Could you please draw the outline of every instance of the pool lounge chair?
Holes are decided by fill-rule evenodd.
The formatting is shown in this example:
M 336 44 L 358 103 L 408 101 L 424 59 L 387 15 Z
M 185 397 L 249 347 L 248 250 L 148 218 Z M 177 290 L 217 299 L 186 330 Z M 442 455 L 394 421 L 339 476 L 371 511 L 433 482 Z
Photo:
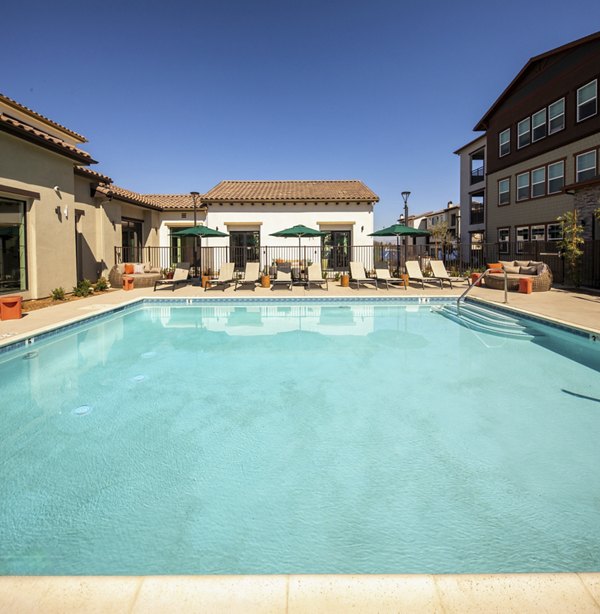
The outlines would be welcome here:
M 163 279 L 155 281 L 154 286 L 154 290 L 156 292 L 157 286 L 161 286 L 172 285 L 172 290 L 174 291 L 177 285 L 183 284 L 187 284 L 189 275 L 190 263 L 186 262 L 181 262 L 176 265 L 173 277 L 172 279 Z
M 204 289 L 205 291 L 214 286 L 216 287 L 223 286 L 223 292 L 230 284 L 235 282 L 234 275 L 233 277 L 235 263 L 231 262 L 227 262 L 221 265 L 218 277 L 214 279 L 210 279 L 206 284 Z
M 414 280 L 415 281 L 421 282 L 422 288 L 425 289 L 424 283 L 432 283 L 439 284 L 441 289 L 442 287 L 443 289 L 442 280 L 438 279 L 434 277 L 424 277 L 420 268 L 419 261 L 407 261 L 405 264 L 406 270 L 409 277 L 409 282 Z
M 431 267 L 434 277 L 443 281 L 448 281 L 451 289 L 453 288 L 452 283 L 455 282 L 462 282 L 467 281 L 468 278 L 464 277 L 451 277 L 448 273 L 443 262 L 439 260 L 431 260 L 430 263 Z
M 240 279 L 236 279 L 235 284 L 234 290 L 237 290 L 238 286 L 250 284 L 254 287 L 258 280 L 260 268 L 259 262 L 247 262 L 245 268 L 244 276 Z
M 276 277 L 271 281 L 272 285 L 272 290 L 279 285 L 287 285 L 289 290 L 291 290 L 293 282 L 291 268 L 289 264 L 285 265 L 278 265 L 277 270 Z
M 323 277 L 322 271 L 320 263 L 314 263 L 309 265 L 307 271 L 307 289 L 310 289 L 311 284 L 318 285 L 322 287 L 325 285 L 325 289 L 329 291 L 328 284 L 328 280 Z
M 360 283 L 371 283 L 375 282 L 375 285 L 377 289 L 377 284 L 376 280 L 368 277 L 365 272 L 364 265 L 360 262 L 350 262 L 350 281 L 353 281 L 357 283 L 357 289 L 360 289 Z
M 392 277 L 387 266 L 383 266 L 378 268 L 376 266 L 375 271 L 377 283 L 377 288 L 380 281 L 385 283 L 387 290 L 390 286 L 395 287 L 402 287 L 406 290 L 407 288 L 404 280 L 400 278 Z

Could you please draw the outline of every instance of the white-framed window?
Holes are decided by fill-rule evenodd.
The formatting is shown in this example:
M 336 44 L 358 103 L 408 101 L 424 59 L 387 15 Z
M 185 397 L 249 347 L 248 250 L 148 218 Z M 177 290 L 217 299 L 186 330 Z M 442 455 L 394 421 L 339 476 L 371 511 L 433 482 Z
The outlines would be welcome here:
M 547 236 L 549 241 L 559 240 L 562 239 L 562 231 L 560 223 L 551 223 L 547 225 Z
M 531 118 L 528 117 L 518 123 L 517 128 L 518 139 L 517 140 L 517 146 L 519 149 L 529 145 L 531 142 Z
M 523 243 L 528 242 L 530 239 L 529 230 L 529 226 L 523 226 L 519 227 L 516 227 L 516 252 L 520 254 L 523 250 Z
M 576 182 L 582 182 L 595 177 L 597 173 L 596 169 L 597 167 L 597 156 L 596 149 L 588 152 L 583 153 L 576 156 Z
M 531 241 L 545 241 L 545 227 L 542 223 L 542 225 L 532 225 L 530 231 Z
M 548 194 L 551 194 L 561 192 L 564 185 L 564 160 L 559 162 L 553 163 L 548 165 Z
M 510 154 L 510 129 L 507 129 L 499 133 L 499 157 L 500 157 Z
M 482 250 L 482 246 L 484 241 L 484 233 L 479 231 L 477 232 L 470 232 L 470 246 L 471 250 L 475 250 L 479 251 Z
M 543 196 L 545 194 L 546 172 L 545 167 L 541 167 L 537 169 L 534 169 L 531 173 L 531 194 L 532 198 Z
M 529 172 L 528 172 L 517 175 L 517 201 L 529 199 L 530 197 L 530 179 Z
M 545 137 L 546 137 L 546 110 L 545 108 L 532 115 L 532 141 L 535 142 Z
M 498 228 L 498 235 L 499 253 L 509 253 L 510 232 L 510 228 Z
M 506 205 L 510 203 L 510 178 L 506 178 L 498 181 L 498 205 Z
M 577 90 L 577 121 L 579 122 L 596 115 L 597 111 L 597 79 L 596 79 Z
M 548 110 L 548 134 L 553 134 L 564 129 L 565 125 L 565 99 L 563 98 L 549 105 Z

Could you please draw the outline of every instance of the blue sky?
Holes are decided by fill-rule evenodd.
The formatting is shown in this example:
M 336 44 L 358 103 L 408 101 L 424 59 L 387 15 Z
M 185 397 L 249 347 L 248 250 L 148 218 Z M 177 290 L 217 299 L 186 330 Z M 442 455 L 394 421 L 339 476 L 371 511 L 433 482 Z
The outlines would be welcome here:
M 474 125 L 530 57 L 596 31 L 600 22 L 600 1 L 582 0 L 571 6 L 555 0 L 522 2 L 410 1 L 318 1 L 256 0 L 107 2 L 36 1 L 11 4 L 2 8 L 1 92 L 88 137 L 87 149 L 100 164 L 95 168 L 111 176 L 118 185 L 145 193 L 205 192 L 222 179 L 361 179 L 381 197 L 374 220 L 377 228 L 393 223 L 402 210 L 400 191 L 411 190 L 410 213 L 440 208 L 459 199 L 458 158 L 452 152 L 475 137 Z

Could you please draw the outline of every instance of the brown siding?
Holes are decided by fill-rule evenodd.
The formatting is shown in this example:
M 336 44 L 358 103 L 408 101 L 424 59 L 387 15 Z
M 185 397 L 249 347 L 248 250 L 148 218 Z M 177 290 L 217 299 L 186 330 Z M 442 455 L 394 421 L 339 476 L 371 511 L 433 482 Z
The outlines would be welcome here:
M 561 147 L 600 131 L 600 112 L 595 116 L 580 123 L 576 123 L 576 92 L 578 88 L 596 78 L 600 81 L 600 41 L 596 40 L 534 63 L 513 91 L 489 118 L 487 134 L 487 164 L 488 174 L 495 173 L 512 165 L 519 164 L 528 159 Z M 517 123 L 562 97 L 565 97 L 565 129 L 521 149 L 517 149 Z M 511 153 L 501 158 L 498 155 L 498 133 L 508 128 L 511 128 Z

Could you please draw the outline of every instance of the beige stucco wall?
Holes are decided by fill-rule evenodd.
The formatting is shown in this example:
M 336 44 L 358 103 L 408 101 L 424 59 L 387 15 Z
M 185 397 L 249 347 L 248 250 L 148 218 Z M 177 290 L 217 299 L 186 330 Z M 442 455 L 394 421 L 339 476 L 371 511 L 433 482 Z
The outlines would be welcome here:
M 470 214 L 471 194 L 475 192 L 486 191 L 486 185 L 485 176 L 477 183 L 471 184 L 471 164 L 470 155 L 486 146 L 486 137 L 484 135 L 477 139 L 457 152 L 460 158 L 460 234 L 462 245 L 466 247 L 470 245 L 470 232 L 484 232 L 485 223 L 477 224 L 470 224 Z M 487 217 L 488 202 L 488 195 L 486 194 L 484 213 L 484 221 Z
M 558 216 L 573 208 L 574 200 L 572 195 L 564 193 L 516 202 L 516 176 L 520 173 L 531 170 L 550 163 L 565 159 L 565 185 L 575 183 L 575 154 L 600 145 L 600 134 L 576 141 L 566 146 L 541 155 L 487 176 L 487 208 L 486 228 L 489 241 L 497 241 L 497 229 L 503 227 L 511 227 L 511 240 L 515 240 L 515 227 L 524 225 L 537 224 L 545 224 L 555 222 Z M 498 207 L 498 180 L 511 176 L 511 204 Z
M 41 199 L 24 198 L 7 193 L 1 194 L 8 198 L 26 201 L 27 264 L 28 276 L 28 289 L 20 294 L 25 298 L 36 298 L 50 295 L 51 289 L 61 286 L 70 291 L 76 282 L 74 194 L 73 162 L 62 156 L 4 133 L 0 133 L 0 184 L 23 190 L 38 192 Z M 59 186 L 60 192 L 56 193 L 53 186 Z

